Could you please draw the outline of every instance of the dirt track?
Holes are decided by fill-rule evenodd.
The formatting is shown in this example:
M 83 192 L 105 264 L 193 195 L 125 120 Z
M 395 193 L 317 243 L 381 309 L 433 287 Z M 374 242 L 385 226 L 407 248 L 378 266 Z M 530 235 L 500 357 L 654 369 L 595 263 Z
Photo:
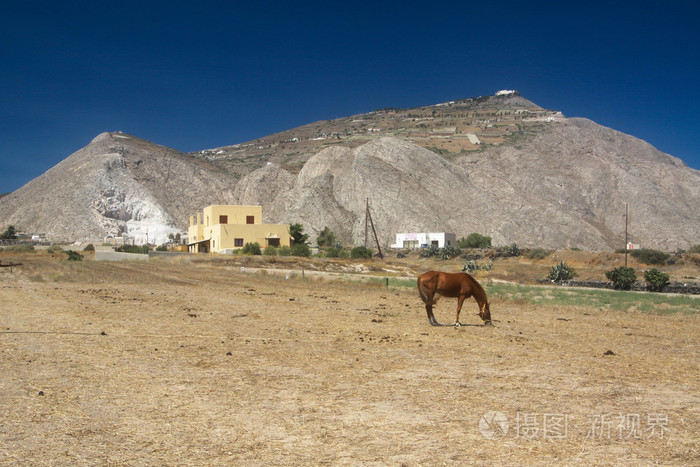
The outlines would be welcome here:
M 100 264 L 89 262 L 49 269 L 32 268 L 31 260 L 20 273 L 0 275 L 0 463 L 65 464 L 360 464 L 389 465 L 579 463 L 587 465 L 643 463 L 700 464 L 699 315 L 652 315 L 491 302 L 495 326 L 482 326 L 473 300 L 465 304 L 461 327 L 430 327 L 416 291 L 296 279 L 203 265 L 190 268 L 167 262 Z M 442 299 L 435 310 L 438 321 L 452 320 L 455 300 Z M 506 428 L 492 412 L 501 412 L 509 424 L 505 434 L 493 428 Z

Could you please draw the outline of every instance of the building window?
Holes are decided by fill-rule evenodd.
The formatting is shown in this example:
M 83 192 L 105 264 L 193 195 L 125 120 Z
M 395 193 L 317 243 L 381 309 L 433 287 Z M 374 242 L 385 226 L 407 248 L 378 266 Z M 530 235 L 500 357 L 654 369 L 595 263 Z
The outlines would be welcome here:
M 220 215 L 219 218 L 219 224 L 227 224 L 227 215 Z
M 234 247 L 243 247 L 244 245 L 244 239 L 242 238 L 235 238 L 234 241 Z
M 278 238 L 269 238 L 267 239 L 268 243 L 268 246 L 280 247 L 280 239 Z
M 246 224 L 254 224 L 254 216 L 246 216 Z

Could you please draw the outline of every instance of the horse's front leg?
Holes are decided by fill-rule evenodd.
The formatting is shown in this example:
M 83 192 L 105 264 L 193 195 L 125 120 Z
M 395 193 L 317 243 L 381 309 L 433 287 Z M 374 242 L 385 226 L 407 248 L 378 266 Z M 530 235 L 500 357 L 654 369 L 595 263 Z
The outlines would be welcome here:
M 454 326 L 458 326 L 457 327 L 461 326 L 461 323 L 459 322 L 459 318 L 462 306 L 464 301 L 466 297 L 464 295 L 460 295 L 458 299 L 458 304 L 456 312 L 456 316 Z

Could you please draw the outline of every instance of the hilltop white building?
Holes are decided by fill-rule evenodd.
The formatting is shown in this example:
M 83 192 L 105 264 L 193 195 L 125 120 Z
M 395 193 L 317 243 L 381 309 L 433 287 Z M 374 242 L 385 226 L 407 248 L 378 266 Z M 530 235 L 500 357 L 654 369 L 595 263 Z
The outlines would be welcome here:
M 440 248 L 444 248 L 446 246 L 456 246 L 456 235 L 452 233 L 439 232 L 431 233 L 422 233 L 396 233 L 396 243 L 390 247 L 393 248 L 415 249 L 434 245 Z

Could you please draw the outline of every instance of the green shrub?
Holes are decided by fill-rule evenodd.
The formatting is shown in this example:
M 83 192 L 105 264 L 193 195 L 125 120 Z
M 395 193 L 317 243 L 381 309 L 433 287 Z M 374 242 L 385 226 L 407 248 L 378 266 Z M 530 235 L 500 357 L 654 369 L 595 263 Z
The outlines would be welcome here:
M 324 256 L 328 258 L 339 258 L 341 253 L 342 249 L 336 248 L 337 247 L 333 247 L 329 248 L 325 251 Z
M 518 245 L 514 243 L 512 244 L 507 246 L 502 249 L 504 258 L 505 257 L 517 257 L 521 255 L 522 255 L 522 249 L 521 249 L 517 246 Z
M 533 260 L 541 260 L 548 256 L 550 252 L 541 248 L 535 248 L 533 249 L 529 249 L 526 254 L 526 258 Z
M 487 271 L 493 269 L 493 263 L 481 264 L 474 260 L 468 260 L 462 269 L 462 271 L 469 272 L 479 271 L 479 270 L 483 271 Z
M 268 256 L 276 256 L 278 253 L 278 249 L 276 246 L 272 245 L 268 245 L 263 251 L 263 255 Z
M 135 245 L 123 245 L 114 248 L 114 251 L 119 252 L 133 253 L 140 254 L 147 254 L 152 249 L 146 245 L 139 246 Z
M 437 245 L 432 244 L 427 248 L 422 249 L 420 253 L 420 257 L 435 257 L 440 255 L 441 254 L 440 249 Z
M 47 250 L 48 253 L 51 254 L 60 253 L 64 251 L 62 247 L 55 245 L 51 245 Z
M 696 254 L 700 253 L 700 244 L 699 244 L 692 246 L 688 251 L 688 253 L 695 254 Z
M 463 237 L 457 241 L 457 246 L 461 248 L 490 248 L 491 246 L 492 238 L 488 236 L 484 236 L 478 233 L 470 233 L 466 239 Z
M 158 246 L 157 246 L 155 250 L 158 251 L 167 251 L 168 249 L 167 244 L 163 244 Z
M 95 251 L 95 246 L 91 243 L 89 243 L 89 244 L 85 246 L 84 251 Z
M 366 247 L 362 246 L 357 246 L 352 249 L 350 254 L 351 258 L 357 259 L 360 258 L 371 258 L 372 256 L 372 250 Z
M 82 261 L 83 259 L 83 255 L 82 255 L 77 252 L 72 250 L 69 250 L 66 252 L 68 256 L 68 261 Z
M 452 246 L 445 246 L 445 247 L 439 250 L 439 255 L 445 260 L 457 257 L 461 255 L 462 254 L 462 250 L 460 248 Z
M 262 254 L 260 246 L 258 242 L 247 242 L 242 249 L 242 254 L 247 255 L 260 255 Z
M 665 285 L 669 283 L 669 275 L 661 271 L 656 268 L 654 268 L 645 272 L 644 276 L 645 280 L 648 284 L 648 288 L 652 291 L 658 292 L 662 290 Z
M 565 263 L 562 260 L 559 264 L 552 267 L 547 277 L 550 281 L 558 282 L 567 281 L 572 279 L 578 275 L 574 268 Z
M 608 279 L 613 282 L 615 289 L 629 290 L 636 281 L 636 275 L 634 269 L 629 267 L 622 266 L 615 269 L 606 272 L 605 274 Z
M 650 249 L 640 249 L 638 250 L 631 250 L 630 255 L 642 263 L 650 265 L 661 265 L 665 264 L 670 257 L 669 254 L 661 251 Z
M 300 243 L 293 245 L 291 249 L 291 255 L 294 256 L 303 257 L 307 257 L 311 256 L 311 252 L 310 248 L 307 244 L 303 243 Z
M 284 246 L 279 247 L 277 253 L 280 256 L 291 256 L 292 252 L 291 253 L 291 248 L 288 246 L 284 245 Z

